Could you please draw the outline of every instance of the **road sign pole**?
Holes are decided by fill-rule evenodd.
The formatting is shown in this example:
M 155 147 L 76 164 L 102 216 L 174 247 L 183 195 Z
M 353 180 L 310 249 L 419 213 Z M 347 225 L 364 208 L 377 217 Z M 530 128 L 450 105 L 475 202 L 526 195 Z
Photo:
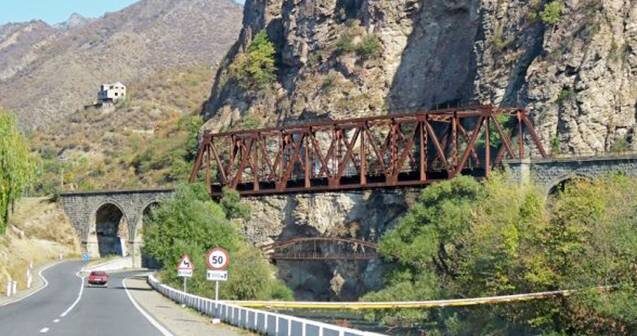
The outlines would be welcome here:
M 219 281 L 215 281 L 215 313 L 216 315 L 218 301 L 219 299 Z
M 187 292 L 187 277 L 183 277 L 183 288 L 184 292 L 188 293 Z

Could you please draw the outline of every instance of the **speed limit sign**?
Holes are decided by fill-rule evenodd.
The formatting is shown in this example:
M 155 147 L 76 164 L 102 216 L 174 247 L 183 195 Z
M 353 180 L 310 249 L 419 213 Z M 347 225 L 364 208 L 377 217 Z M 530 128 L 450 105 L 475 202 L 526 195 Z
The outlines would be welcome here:
M 206 260 L 209 269 L 215 270 L 219 270 L 226 269 L 229 265 L 229 253 L 225 249 L 221 248 L 214 248 L 209 251 L 207 255 Z

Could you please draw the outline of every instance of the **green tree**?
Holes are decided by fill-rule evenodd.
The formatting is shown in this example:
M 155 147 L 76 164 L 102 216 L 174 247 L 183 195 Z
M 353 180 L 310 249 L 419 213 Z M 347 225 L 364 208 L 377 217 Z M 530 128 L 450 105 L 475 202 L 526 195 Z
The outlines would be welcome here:
M 540 12 L 540 17 L 543 22 L 547 24 L 552 25 L 556 24 L 560 21 L 562 13 L 564 9 L 564 3 L 560 0 L 553 0 L 545 5 L 544 10 Z
M 256 35 L 245 53 L 240 53 L 236 58 L 230 67 L 230 73 L 239 83 L 241 87 L 247 90 L 259 91 L 268 88 L 276 79 L 276 71 L 275 58 L 276 50 L 274 45 L 270 40 L 266 31 L 261 31 Z
M 6 111 L 0 110 L 0 235 L 5 233 L 11 206 L 22 194 L 33 178 L 35 170 L 34 165 L 34 161 L 31 154 L 26 140 L 17 128 L 17 124 L 15 118 Z
M 233 299 L 292 299 L 291 291 L 275 278 L 275 271 L 258 250 L 243 239 L 238 229 L 227 217 L 223 207 L 211 200 L 202 184 L 178 186 L 174 197 L 161 203 L 152 213 L 143 230 L 145 245 L 143 250 L 165 266 L 162 275 L 163 280 L 177 287 L 181 283 L 174 270 L 180 257 L 185 254 L 189 255 L 195 266 L 195 272 L 189 286 L 190 290 L 201 295 L 212 297 L 214 293 L 214 285 L 206 279 L 206 267 L 204 259 L 205 252 L 214 247 L 222 247 L 229 251 L 231 258 L 231 265 L 229 271 L 229 281 L 220 285 L 222 298 Z
M 417 202 L 396 227 L 382 238 L 379 251 L 395 265 L 388 274 L 385 288 L 379 292 L 368 294 L 366 300 L 421 300 L 441 298 L 474 297 L 523 293 L 561 289 L 584 289 L 573 297 L 508 305 L 483 306 L 475 309 L 458 309 L 452 313 L 443 310 L 430 312 L 412 311 L 384 312 L 372 318 L 382 318 L 389 323 L 433 323 L 440 332 L 457 335 L 481 333 L 503 335 L 534 334 L 631 335 L 636 333 L 637 307 L 635 302 L 637 275 L 637 179 L 623 176 L 612 176 L 592 181 L 580 180 L 568 185 L 561 194 L 551 197 L 547 205 L 545 197 L 533 187 L 513 184 L 504 176 L 495 175 L 483 184 L 464 177 L 433 185 L 424 190 Z M 606 290 L 599 291 L 598 286 L 605 286 Z
M 220 203 L 229 219 L 245 219 L 249 218 L 250 214 L 250 208 L 246 205 L 240 204 L 240 196 L 237 191 L 227 187 L 222 188 L 222 197 Z

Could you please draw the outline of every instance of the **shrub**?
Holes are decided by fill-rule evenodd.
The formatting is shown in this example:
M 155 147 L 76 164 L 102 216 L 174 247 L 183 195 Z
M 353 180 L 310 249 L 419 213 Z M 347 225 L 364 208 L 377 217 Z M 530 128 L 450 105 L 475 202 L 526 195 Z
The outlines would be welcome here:
M 554 0 L 545 5 L 544 10 L 540 13 L 540 17 L 542 21 L 546 24 L 553 25 L 557 24 L 560 21 L 562 13 L 564 9 L 564 3 L 560 0 Z
M 233 78 L 237 80 L 242 89 L 258 91 L 268 88 L 276 79 L 275 55 L 276 51 L 274 45 L 269 39 L 266 31 L 262 31 L 257 34 L 245 53 L 239 54 L 230 67 L 230 73 Z
M 556 136 L 554 136 L 550 139 L 550 143 L 551 153 L 554 154 L 560 154 L 561 150 L 561 147 L 559 138 L 556 134 Z
M 258 129 L 262 124 L 261 119 L 260 121 L 257 117 L 252 114 L 248 114 L 231 127 L 234 130 L 241 130 Z
M 360 21 L 353 21 L 348 23 L 335 45 L 335 51 L 337 55 L 341 55 L 350 53 L 354 53 L 364 60 L 372 59 L 379 56 L 382 51 L 382 44 L 380 38 L 376 35 L 372 33 L 366 33 L 360 25 Z
M 356 37 L 355 33 L 350 29 L 348 29 L 341 35 L 336 44 L 336 53 L 339 55 L 350 53 L 356 51 L 356 44 L 353 42 Z
M 563 103 L 572 99 L 576 96 L 576 91 L 572 88 L 564 88 L 560 93 L 557 98 L 557 103 L 559 104 L 563 104 Z
M 629 141 L 624 137 L 621 138 L 615 141 L 610 149 L 611 152 L 616 153 L 623 153 L 628 151 L 631 149 L 631 145 Z
M 364 37 L 359 44 L 357 44 L 355 49 L 357 54 L 362 58 L 366 60 L 368 59 L 372 59 L 377 57 L 381 55 L 382 49 L 382 45 L 379 37 L 374 34 L 369 34 Z

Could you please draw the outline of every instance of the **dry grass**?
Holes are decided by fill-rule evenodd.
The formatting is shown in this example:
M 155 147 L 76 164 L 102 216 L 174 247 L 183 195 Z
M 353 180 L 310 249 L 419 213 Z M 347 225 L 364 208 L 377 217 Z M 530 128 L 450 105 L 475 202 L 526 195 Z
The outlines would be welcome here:
M 26 198 L 18 202 L 15 213 L 10 217 L 7 235 L 0 238 L 0 291 L 3 291 L 9 278 L 18 281 L 18 288 L 22 289 L 26 287 L 26 269 L 31 262 L 36 266 L 57 259 L 60 254 L 70 258 L 79 255 L 79 242 L 69 221 L 57 204 L 46 198 Z

